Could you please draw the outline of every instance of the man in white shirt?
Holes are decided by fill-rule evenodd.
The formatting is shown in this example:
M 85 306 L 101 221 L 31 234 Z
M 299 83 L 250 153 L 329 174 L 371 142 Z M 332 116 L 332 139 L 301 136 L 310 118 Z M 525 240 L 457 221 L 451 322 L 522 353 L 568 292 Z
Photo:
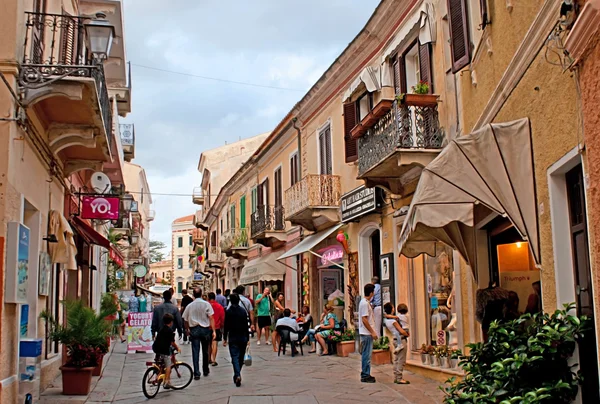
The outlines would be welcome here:
M 210 303 L 202 299 L 202 290 L 199 288 L 194 288 L 193 293 L 195 300 L 186 307 L 183 316 L 186 332 L 190 336 L 190 340 L 192 344 L 192 355 L 195 381 L 200 379 L 199 358 L 200 345 L 202 346 L 203 368 L 203 373 L 206 378 L 209 374 L 209 350 L 212 340 L 216 338 L 214 318 L 213 317 L 214 311 Z
M 373 341 L 377 338 L 377 334 L 375 330 L 375 322 L 373 310 L 371 305 L 371 301 L 374 295 L 375 287 L 374 285 L 369 283 L 364 286 L 364 296 L 359 305 L 359 326 L 361 361 L 362 368 L 361 371 L 361 382 L 368 383 L 375 383 L 375 378 L 370 375 L 371 361 L 373 346 Z
M 292 342 L 292 351 L 294 355 L 298 352 L 297 351 L 294 343 L 297 341 L 299 337 L 300 327 L 295 319 L 291 318 L 291 310 L 287 308 L 283 312 L 283 317 L 278 320 L 276 324 L 276 328 L 280 326 L 286 326 L 291 328 L 294 332 L 290 334 L 290 339 Z

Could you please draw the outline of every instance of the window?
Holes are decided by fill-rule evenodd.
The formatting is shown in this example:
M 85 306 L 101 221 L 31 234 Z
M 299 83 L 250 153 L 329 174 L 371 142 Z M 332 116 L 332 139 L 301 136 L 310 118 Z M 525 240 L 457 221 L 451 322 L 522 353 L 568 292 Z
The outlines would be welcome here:
M 189 260 L 188 263 L 188 267 L 189 269 L 193 269 L 193 260 Z
M 165 277 L 165 273 L 163 270 L 162 275 L 163 280 Z
M 180 269 L 184 268 L 183 267 L 183 258 L 181 257 L 182 258 L 178 258 L 178 264 L 177 268 Z
M 182 248 L 183 246 L 183 237 L 178 237 L 178 248 Z
M 456 73 L 466 66 L 470 63 L 470 41 L 469 37 L 467 15 L 466 0 L 447 0 L 451 50 L 452 62 L 452 72 Z
M 241 230 L 246 228 L 246 197 L 244 194 L 240 199 L 240 226 Z
M 191 234 L 189 237 L 189 246 L 193 246 L 193 237 Z
M 269 201 L 269 179 L 267 178 L 258 186 L 257 191 L 257 207 L 266 206 L 268 205 Z
M 220 233 L 223 234 L 224 232 L 224 227 L 223 220 L 221 217 L 220 222 Z
M 290 158 L 290 182 L 291 186 L 295 185 L 300 179 L 299 167 L 298 152 L 295 152 Z
M 362 121 L 369 113 L 373 107 L 373 93 L 366 93 L 358 99 L 356 103 L 358 109 L 359 121 Z
M 358 121 L 357 109 L 355 103 L 344 104 L 344 130 L 345 152 L 345 160 L 347 163 L 356 161 L 358 158 L 358 143 L 357 139 L 353 139 L 351 135 L 352 129 L 357 125 Z
M 429 83 L 429 93 L 433 93 L 433 79 L 431 63 L 431 44 L 421 44 L 416 40 L 405 52 L 392 61 L 394 77 L 394 83 L 396 94 L 409 92 L 420 80 Z
M 282 187 L 282 172 L 281 167 L 280 167 L 275 170 L 274 174 L 274 178 L 275 184 L 274 182 L 275 192 L 275 206 L 282 206 L 283 202 Z
M 255 187 L 251 189 L 251 213 L 257 212 L 256 211 L 258 203 L 257 187 Z
M 181 294 L 183 289 L 183 282 L 178 282 L 177 287 L 177 292 Z
M 332 175 L 331 134 L 330 125 L 327 125 L 324 129 L 319 132 L 319 155 L 320 175 Z
M 230 229 L 235 229 L 236 227 L 236 204 L 232 204 L 230 207 Z

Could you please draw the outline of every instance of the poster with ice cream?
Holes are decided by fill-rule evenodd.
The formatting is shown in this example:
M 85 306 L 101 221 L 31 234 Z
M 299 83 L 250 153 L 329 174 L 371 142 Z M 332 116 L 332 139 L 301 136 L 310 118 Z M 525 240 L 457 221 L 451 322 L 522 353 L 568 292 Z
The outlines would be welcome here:
M 129 312 L 128 317 L 126 333 L 128 345 L 128 353 L 132 353 L 137 351 L 152 352 L 152 346 L 153 342 L 152 337 L 151 327 L 153 312 L 137 312 L 133 313 Z

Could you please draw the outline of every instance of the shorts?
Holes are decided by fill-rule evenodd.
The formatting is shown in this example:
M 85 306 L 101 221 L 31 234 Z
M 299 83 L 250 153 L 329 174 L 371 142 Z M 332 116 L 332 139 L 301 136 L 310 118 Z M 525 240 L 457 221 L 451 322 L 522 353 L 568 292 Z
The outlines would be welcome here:
M 155 361 L 160 362 L 162 362 L 166 368 L 171 367 L 172 364 L 171 357 L 170 355 L 158 354 L 156 354 L 155 359 Z
M 218 328 L 215 332 L 216 336 L 214 340 L 214 341 L 218 342 L 222 341 L 222 331 L 219 329 Z
M 259 329 L 260 329 L 271 326 L 272 322 L 271 321 L 271 317 L 269 316 L 259 316 L 257 317 L 258 325 Z

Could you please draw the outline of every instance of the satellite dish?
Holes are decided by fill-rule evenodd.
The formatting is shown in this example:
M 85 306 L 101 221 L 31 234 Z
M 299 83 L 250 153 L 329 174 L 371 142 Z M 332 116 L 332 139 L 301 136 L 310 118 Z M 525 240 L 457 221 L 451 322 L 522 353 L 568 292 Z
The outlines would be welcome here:
M 94 172 L 90 180 L 90 183 L 93 190 L 99 194 L 103 194 L 107 192 L 111 189 L 112 185 L 111 181 L 107 175 L 101 172 Z

